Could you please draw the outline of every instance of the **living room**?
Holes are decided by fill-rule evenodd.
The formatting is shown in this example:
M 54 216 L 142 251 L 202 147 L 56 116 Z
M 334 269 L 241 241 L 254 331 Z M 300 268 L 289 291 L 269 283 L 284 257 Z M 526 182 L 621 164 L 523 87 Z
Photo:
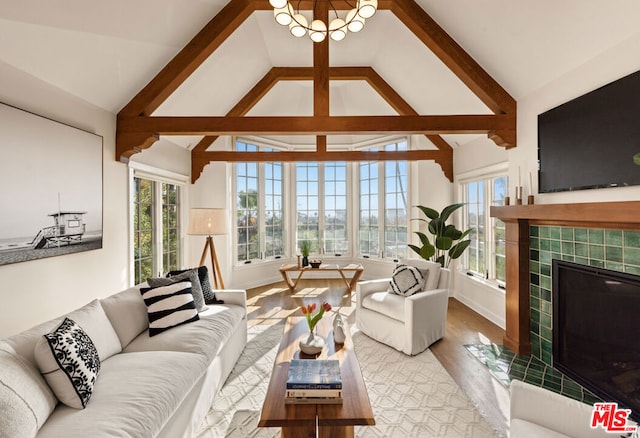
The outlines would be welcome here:
M 286 257 L 239 263 L 234 223 L 236 171 L 232 162 L 211 162 L 194 176 L 192 152 L 199 137 L 163 137 L 149 148 L 132 153 L 129 165 L 120 161 L 116 148 L 117 114 L 224 6 L 224 1 L 198 2 L 188 6 L 169 1 L 144 7 L 120 2 L 100 10 L 76 1 L 63 8 L 55 5 L 13 5 L 0 14 L 3 48 L 0 52 L 1 103 L 102 136 L 102 239 L 102 249 L 0 266 L 1 290 L 0 337 L 4 338 L 135 284 L 131 205 L 131 188 L 134 175 L 162 177 L 186 187 L 181 221 L 188 224 L 189 208 L 222 208 L 229 213 L 229 233 L 214 237 L 226 289 L 249 289 L 280 282 L 279 265 L 296 260 L 295 213 L 288 210 Z M 409 162 L 409 206 L 426 205 L 437 209 L 464 200 L 464 183 L 493 175 L 506 175 L 511 182 L 508 194 L 514 204 L 516 181 L 524 188 L 524 197 L 533 193 L 536 205 L 624 202 L 640 199 L 638 186 L 545 193 L 538 193 L 538 115 L 607 84 L 640 70 L 637 52 L 640 41 L 637 25 L 640 11 L 634 1 L 610 3 L 574 1 L 561 6 L 549 1 L 523 5 L 499 1 L 477 2 L 460 0 L 455 2 L 416 1 L 483 69 L 517 101 L 517 141 L 513 148 L 499 146 L 485 134 L 443 134 L 452 144 L 451 179 L 440 164 L 430 160 Z M 331 42 L 331 57 L 341 66 L 371 66 L 420 114 L 487 114 L 486 107 L 417 39 L 390 11 L 380 10 L 359 34 L 349 34 L 343 42 Z M 225 115 L 274 66 L 311 66 L 312 42 L 295 39 L 274 22 L 267 8 L 253 13 L 206 62 L 207 70 L 198 72 L 157 114 L 169 115 L 170 104 L 185 114 Z M 503 329 L 507 324 L 505 292 L 498 283 L 470 276 L 456 269 L 450 295 Z M 249 115 L 291 116 L 313 114 L 311 81 L 282 81 L 260 100 Z M 371 87 L 341 83 L 332 90 L 332 115 L 387 115 L 398 114 Z M 349 150 L 406 142 L 411 150 L 435 150 L 423 134 L 397 133 L 383 136 L 343 136 L 327 149 Z M 351 231 L 347 256 L 341 258 L 364 265 L 363 279 L 381 278 L 391 273 L 394 258 L 360 257 L 355 230 Z M 248 134 L 220 137 L 209 150 L 233 153 L 236 138 L 266 147 L 290 148 L 294 135 L 281 136 L 275 141 Z M 183 253 L 181 267 L 195 266 L 200 259 L 204 237 L 187 235 L 186 226 L 180 231 Z M 6 167 L 19 159 L 22 150 L 6 142 L 2 147 Z M 43 196 L 56 196 L 44 191 L 48 182 L 25 172 L 23 180 L 43 185 Z M 306 153 L 315 149 L 315 136 L 306 136 Z M 351 41 L 363 50 L 352 51 L 336 46 Z M 418 222 L 408 220 L 407 235 L 418 229 Z M 433 66 L 443 81 L 434 81 L 428 68 Z M 348 162 L 349 173 L 356 174 L 357 162 Z M 350 213 L 352 220 L 358 215 L 354 198 Z M 419 217 L 418 209 L 409 208 L 408 218 Z M 294 163 L 286 164 L 289 178 L 293 178 Z M 339 257 L 315 254 L 331 262 Z M 291 39 L 290 49 L 276 50 Z M 445 94 L 454 91 L 461 97 L 454 99 Z

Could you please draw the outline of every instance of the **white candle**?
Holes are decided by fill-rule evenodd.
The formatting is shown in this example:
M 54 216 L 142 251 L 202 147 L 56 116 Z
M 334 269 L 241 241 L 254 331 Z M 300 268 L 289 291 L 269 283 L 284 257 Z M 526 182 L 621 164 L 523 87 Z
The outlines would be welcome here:
M 533 194 L 532 190 L 533 186 L 532 181 L 532 172 L 529 172 L 529 194 L 531 195 Z
M 521 187 L 521 177 L 520 166 L 518 166 L 518 187 Z

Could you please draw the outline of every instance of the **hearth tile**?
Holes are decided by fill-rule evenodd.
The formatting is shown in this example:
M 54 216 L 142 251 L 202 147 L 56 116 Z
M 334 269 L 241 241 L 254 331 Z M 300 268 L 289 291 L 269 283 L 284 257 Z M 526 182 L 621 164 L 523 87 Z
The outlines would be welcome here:
M 531 250 L 530 253 L 530 259 L 536 261 L 540 260 L 539 259 L 539 251 L 537 250 Z
M 534 225 L 531 225 L 529 229 L 530 233 L 530 237 L 538 237 L 539 235 L 539 227 Z
M 589 250 L 589 256 L 591 260 L 598 260 L 602 261 L 605 260 L 604 253 L 604 246 L 600 245 L 590 245 Z
M 540 292 L 540 298 L 543 300 L 550 302 L 551 300 L 551 291 L 548 289 L 542 289 L 541 287 Z
M 540 239 L 539 239 L 536 237 L 530 237 L 530 243 L 529 245 L 530 249 L 539 249 L 539 245 Z
M 588 237 L 589 243 L 594 244 L 604 244 L 604 230 L 600 229 L 589 229 L 588 232 Z
M 562 227 L 561 232 L 561 239 L 564 241 L 573 241 L 574 239 L 574 229 L 571 227 Z
M 629 247 L 624 248 L 623 257 L 624 263 L 628 265 L 633 265 L 640 266 L 640 249 Z
M 562 251 L 563 255 L 574 255 L 575 253 L 575 245 L 573 241 L 563 241 L 562 244 Z
M 550 249 L 550 240 L 548 239 L 539 239 L 539 249 L 542 251 L 549 251 Z
M 621 247 L 617 247 L 607 246 L 605 248 L 605 260 L 608 262 L 617 262 L 622 263 L 623 261 L 623 252 Z
M 529 268 L 530 272 L 536 273 L 540 273 L 540 266 L 539 262 L 531 260 L 530 260 L 529 264 Z
M 550 243 L 550 250 L 553 252 L 561 253 L 561 241 L 559 240 L 551 240 Z
M 559 240 L 561 237 L 561 232 L 560 227 L 554 226 L 550 227 L 549 228 L 549 234 L 551 239 L 555 239 Z
M 586 257 L 575 257 L 575 263 L 577 263 L 587 265 L 589 264 L 589 259 Z
M 624 238 L 624 245 L 628 247 L 640 248 L 640 231 L 635 231 L 625 230 L 623 234 Z
M 640 275 L 640 267 L 636 266 L 631 266 L 627 265 L 626 267 L 625 265 L 625 272 L 636 275 Z
M 622 234 L 623 234 L 621 230 L 605 230 L 605 243 L 606 245 L 615 246 L 622 246 L 623 242 Z
M 539 227 L 539 233 L 538 237 L 548 239 L 550 235 L 550 227 L 546 226 L 543 226 Z
M 551 278 L 547 276 L 542 276 L 541 274 L 540 279 L 540 287 L 544 289 L 551 289 Z
M 624 268 L 624 266 L 622 263 L 614 262 L 607 261 L 606 263 L 605 261 L 605 268 L 617 271 L 623 272 Z
M 588 230 L 583 228 L 577 228 L 574 230 L 575 240 L 575 241 L 580 242 L 588 242 Z
M 530 284 L 530 293 L 531 297 L 540 298 L 540 291 L 539 286 Z
M 567 254 L 563 254 L 562 256 L 562 260 L 564 261 L 575 262 L 575 258 L 574 255 Z
M 532 309 L 541 310 L 540 302 L 539 298 L 534 297 L 530 297 L 530 304 Z
M 576 243 L 575 246 L 575 255 L 581 257 L 585 257 L 586 259 L 589 255 L 589 245 L 585 243 Z

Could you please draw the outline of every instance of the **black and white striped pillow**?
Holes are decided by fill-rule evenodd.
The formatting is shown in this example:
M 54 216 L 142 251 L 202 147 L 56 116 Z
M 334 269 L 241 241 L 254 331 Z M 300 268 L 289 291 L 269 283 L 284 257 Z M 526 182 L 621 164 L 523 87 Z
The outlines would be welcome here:
M 149 327 L 149 337 L 154 336 L 173 327 L 199 320 L 198 314 L 191 290 L 191 282 L 179 282 L 174 284 L 153 288 L 141 288 L 142 297 L 148 309 Z
M 398 264 L 393 271 L 392 278 L 389 285 L 392 292 L 398 295 L 405 296 L 410 296 L 423 290 L 426 280 L 425 276 L 427 273 L 415 267 L 402 264 Z

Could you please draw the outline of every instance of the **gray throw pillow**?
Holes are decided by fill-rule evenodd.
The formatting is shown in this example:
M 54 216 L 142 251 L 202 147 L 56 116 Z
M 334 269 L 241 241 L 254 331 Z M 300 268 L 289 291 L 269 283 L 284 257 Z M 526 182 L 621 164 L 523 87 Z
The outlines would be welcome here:
M 170 285 L 175 283 L 187 281 L 191 283 L 191 291 L 196 308 L 199 313 L 207 309 L 203 292 L 199 278 L 197 269 L 190 269 L 179 274 L 168 277 L 148 278 L 147 281 L 150 287 L 154 288 L 157 287 Z

